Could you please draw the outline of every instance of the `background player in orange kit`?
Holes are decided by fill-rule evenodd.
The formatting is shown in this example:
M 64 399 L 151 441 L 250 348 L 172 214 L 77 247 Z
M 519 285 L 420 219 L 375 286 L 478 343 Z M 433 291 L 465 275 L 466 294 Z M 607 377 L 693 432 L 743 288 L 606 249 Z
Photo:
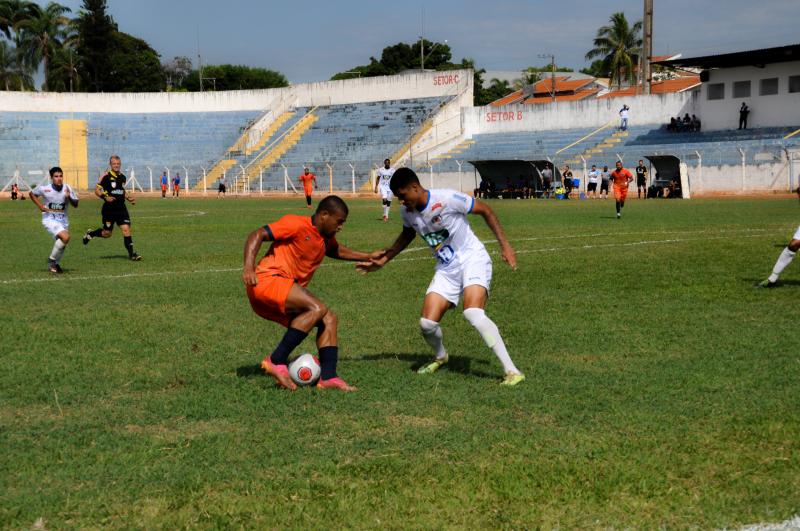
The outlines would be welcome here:
M 304 168 L 304 172 L 299 178 L 300 182 L 302 183 L 307 204 L 307 208 L 311 208 L 312 185 L 313 185 L 313 189 L 317 189 L 316 178 L 315 174 L 311 173 L 308 168 Z
M 317 344 L 322 375 L 316 387 L 355 391 L 353 387 L 337 376 L 336 369 L 338 358 L 337 317 L 328 307 L 306 288 L 325 256 L 342 260 L 361 261 L 380 258 L 384 252 L 364 253 L 345 248 L 336 241 L 335 234 L 340 231 L 348 215 L 348 207 L 342 199 L 336 196 L 328 196 L 320 202 L 314 215 L 310 216 L 287 215 L 252 232 L 246 241 L 244 255 L 243 279 L 252 308 L 262 318 L 276 322 L 288 329 L 275 350 L 262 361 L 261 367 L 274 378 L 278 385 L 293 390 L 296 386 L 289 376 L 287 365 L 289 355 L 307 336 L 312 328 L 317 328 Z M 256 257 L 263 241 L 273 241 L 269 249 L 256 267 Z
M 613 190 L 616 203 L 616 212 L 617 218 L 621 218 L 621 210 L 624 206 L 628 191 L 629 183 L 633 181 L 633 177 L 629 170 L 623 168 L 622 161 L 617 161 L 615 170 L 611 171 L 611 180 L 613 183 Z

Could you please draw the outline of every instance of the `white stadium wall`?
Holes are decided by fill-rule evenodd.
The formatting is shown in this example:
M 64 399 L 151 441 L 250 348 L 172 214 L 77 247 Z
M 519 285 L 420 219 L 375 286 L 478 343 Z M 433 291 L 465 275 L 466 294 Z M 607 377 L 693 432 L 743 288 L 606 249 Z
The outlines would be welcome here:
M 161 113 L 224 112 L 268 109 L 274 102 L 283 98 L 293 100 L 295 106 L 308 107 L 318 105 L 332 105 L 378 101 L 447 96 L 455 96 L 467 91 L 472 98 L 472 70 L 457 70 L 449 72 L 429 72 L 302 84 L 276 89 L 192 93 L 180 92 L 148 93 L 56 93 L 34 92 L 0 92 L 0 110 L 11 112 L 104 113 Z
M 464 131 L 467 139 L 476 134 L 515 132 L 529 132 L 576 128 L 597 127 L 619 120 L 618 112 L 624 103 L 630 107 L 629 122 L 631 126 L 645 124 L 666 124 L 671 116 L 697 113 L 695 96 L 688 92 L 671 94 L 640 96 L 625 98 L 593 99 L 553 104 L 525 105 L 521 104 L 496 107 L 475 107 L 464 110 Z
M 741 67 L 709 70 L 709 81 L 703 83 L 699 107 L 703 122 L 704 130 L 738 129 L 739 109 L 743 101 L 747 104 L 750 110 L 748 118 L 748 128 L 767 127 L 778 125 L 791 125 L 800 127 L 800 91 L 789 92 L 789 77 L 800 77 L 800 61 L 770 64 L 763 67 Z M 776 78 L 778 82 L 777 94 L 761 95 L 761 81 Z M 750 81 L 750 97 L 734 97 L 734 83 Z M 709 100 L 709 87 L 718 84 L 724 84 L 722 99 Z

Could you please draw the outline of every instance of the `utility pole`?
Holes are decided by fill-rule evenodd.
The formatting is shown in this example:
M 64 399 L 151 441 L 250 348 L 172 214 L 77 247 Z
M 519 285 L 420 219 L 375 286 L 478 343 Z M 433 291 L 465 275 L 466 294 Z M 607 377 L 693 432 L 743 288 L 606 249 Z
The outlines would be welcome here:
M 199 24 L 197 27 L 197 50 L 198 64 L 199 84 L 199 88 L 200 92 L 203 92 L 203 83 L 202 64 L 200 52 L 199 37 Z
M 553 54 L 539 54 L 538 57 L 541 58 L 549 58 L 551 65 L 551 98 L 554 103 L 556 100 L 556 89 L 555 70 L 556 66 L 555 62 L 555 58 Z
M 652 55 L 653 10 L 654 6 L 654 0 L 644 0 L 643 35 L 643 45 L 642 50 L 643 60 L 641 61 L 642 65 L 643 89 L 643 94 L 650 94 L 651 90 L 652 76 L 650 63 Z
M 421 9 L 421 19 L 420 52 L 421 66 L 421 70 L 424 71 L 424 6 Z

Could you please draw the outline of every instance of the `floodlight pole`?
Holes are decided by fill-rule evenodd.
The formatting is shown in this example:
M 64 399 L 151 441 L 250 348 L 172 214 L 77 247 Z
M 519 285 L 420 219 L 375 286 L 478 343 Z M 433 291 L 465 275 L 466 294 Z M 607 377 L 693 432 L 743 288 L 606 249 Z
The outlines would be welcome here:
M 642 64 L 643 94 L 651 94 L 651 89 L 652 76 L 650 63 L 652 55 L 652 40 L 653 18 L 653 8 L 654 0 L 644 0 L 643 35 L 642 57 L 639 62 Z

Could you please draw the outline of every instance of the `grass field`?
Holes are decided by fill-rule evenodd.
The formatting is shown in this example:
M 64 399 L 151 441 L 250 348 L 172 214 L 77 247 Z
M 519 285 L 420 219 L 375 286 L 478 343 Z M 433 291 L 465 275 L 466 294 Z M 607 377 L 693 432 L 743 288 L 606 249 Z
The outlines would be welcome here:
M 518 254 L 519 270 L 514 273 L 499 260 L 495 243 L 486 244 L 496 259 L 489 311 L 528 381 L 513 389 L 500 387 L 500 364 L 458 312 L 447 314 L 442 324 L 452 364 L 435 375 L 419 376 L 412 371 L 430 356 L 418 330 L 419 308 L 434 265 L 420 239 L 385 270 L 364 278 L 349 263 L 326 260 L 309 287 L 340 315 L 340 375 L 360 388 L 357 393 L 278 390 L 257 365 L 282 336 L 281 328 L 252 314 L 239 273 L 244 239 L 251 230 L 288 212 L 306 213 L 301 200 L 142 200 L 131 209 L 135 244 L 145 261 L 128 262 L 120 234 L 82 246 L 79 236 L 99 223 L 99 202 L 89 197 L 71 215 L 73 238 L 62 263 L 68 272 L 54 280 L 44 271 L 51 243 L 31 202 L 0 204 L 0 284 L 3 370 L 0 374 L 0 527 L 26 528 L 42 517 L 47 527 L 468 528 L 712 528 L 786 519 L 800 512 L 800 341 L 798 334 L 800 260 L 789 266 L 780 289 L 755 291 L 800 221 L 798 199 L 749 200 L 629 201 L 622 220 L 613 219 L 613 201 L 492 201 Z M 338 240 L 352 248 L 369 250 L 390 244 L 400 229 L 396 208 L 391 223 L 381 223 L 379 201 L 352 200 L 350 217 Z M 472 220 L 479 238 L 492 239 L 480 217 Z

